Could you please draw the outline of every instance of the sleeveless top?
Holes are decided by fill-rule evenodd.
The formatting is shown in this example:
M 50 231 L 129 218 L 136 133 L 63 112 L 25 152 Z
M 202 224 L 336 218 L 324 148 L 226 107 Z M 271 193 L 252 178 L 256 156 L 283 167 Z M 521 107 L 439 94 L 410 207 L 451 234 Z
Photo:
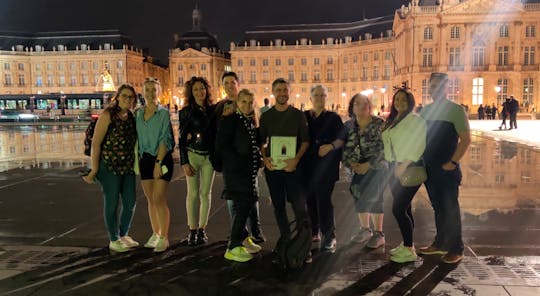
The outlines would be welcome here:
M 102 145 L 101 152 L 101 159 L 109 171 L 116 175 L 134 174 L 133 168 L 134 164 L 134 149 L 137 138 L 135 119 L 132 113 L 128 111 L 128 120 L 122 120 L 116 116 L 112 118 Z

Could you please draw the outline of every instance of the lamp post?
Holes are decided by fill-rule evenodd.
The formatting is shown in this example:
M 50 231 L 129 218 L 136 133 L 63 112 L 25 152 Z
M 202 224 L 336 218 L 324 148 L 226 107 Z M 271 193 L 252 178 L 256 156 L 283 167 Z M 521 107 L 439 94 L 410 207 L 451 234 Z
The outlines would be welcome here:
M 501 90 L 501 87 L 497 85 L 497 86 L 494 87 L 495 92 L 496 90 L 497 95 L 496 102 L 497 100 L 497 105 L 499 105 L 503 102 L 500 102 L 500 98 L 499 98 Z
M 344 108 L 343 107 L 345 104 L 345 98 L 347 94 L 345 93 L 347 92 L 342 92 L 341 96 L 342 96 L 341 104 L 339 108 L 338 109 Z M 339 113 L 339 110 L 338 111 Z
M 296 108 L 298 100 L 300 96 L 299 93 L 296 93 L 296 94 L 295 98 L 296 96 L 295 103 L 296 104 L 294 104 Z

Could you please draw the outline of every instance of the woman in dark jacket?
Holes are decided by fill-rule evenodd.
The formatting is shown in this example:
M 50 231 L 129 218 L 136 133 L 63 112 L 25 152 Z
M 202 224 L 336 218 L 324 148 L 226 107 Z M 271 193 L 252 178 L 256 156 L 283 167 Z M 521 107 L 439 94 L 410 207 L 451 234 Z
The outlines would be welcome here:
M 223 117 L 218 129 L 216 140 L 216 150 L 223 162 L 224 194 L 226 199 L 234 200 L 234 214 L 229 244 L 224 257 L 229 260 L 244 262 L 251 260 L 254 256 L 250 254 L 260 251 L 261 247 L 250 241 L 246 243 L 250 238 L 245 238 L 243 230 L 250 211 L 258 198 L 257 174 L 262 162 L 261 157 L 253 105 L 254 95 L 248 89 L 244 89 L 239 92 L 237 103 L 237 111 L 231 115 Z
M 181 164 L 186 176 L 187 188 L 186 208 L 188 224 L 190 231 L 187 240 L 189 246 L 192 246 L 206 243 L 208 239 L 205 230 L 208 220 L 211 202 L 211 192 L 214 176 L 214 170 L 210 161 L 210 155 L 214 147 L 215 131 L 213 120 L 214 107 L 211 103 L 210 96 L 210 87 L 207 81 L 202 77 L 192 77 L 185 85 L 185 93 L 188 100 L 188 105 L 179 111 L 179 142 L 180 158 Z M 196 207 L 198 198 L 200 201 L 200 206 Z M 198 222 L 196 218 L 199 213 Z

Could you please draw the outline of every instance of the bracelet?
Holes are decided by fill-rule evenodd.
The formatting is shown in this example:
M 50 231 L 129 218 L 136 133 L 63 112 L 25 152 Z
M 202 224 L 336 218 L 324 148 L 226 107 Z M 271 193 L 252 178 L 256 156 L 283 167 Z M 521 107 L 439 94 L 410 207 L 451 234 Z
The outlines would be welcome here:
M 335 143 L 330 143 L 331 147 L 332 145 L 332 150 L 335 150 L 336 148 L 334 144 Z
M 459 163 L 453 160 L 450 160 L 450 162 L 456 166 L 458 166 Z

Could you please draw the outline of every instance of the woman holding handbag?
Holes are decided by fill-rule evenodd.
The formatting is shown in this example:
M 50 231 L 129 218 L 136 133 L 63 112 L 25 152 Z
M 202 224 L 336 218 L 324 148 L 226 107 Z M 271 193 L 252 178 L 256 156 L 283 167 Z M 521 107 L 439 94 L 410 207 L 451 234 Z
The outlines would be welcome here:
M 92 140 L 91 151 L 91 171 L 82 179 L 91 185 L 97 180 L 101 186 L 104 198 L 104 217 L 110 241 L 109 250 L 116 252 L 127 252 L 131 247 L 135 247 L 139 244 L 128 236 L 135 208 L 136 198 L 136 181 L 133 169 L 135 157 L 134 148 L 137 138 L 135 120 L 131 110 L 135 107 L 136 99 L 136 92 L 131 85 L 125 84 L 120 86 L 110 105 L 103 111 L 97 121 Z M 122 205 L 119 220 L 117 213 L 120 199 Z
M 403 239 L 403 243 L 391 250 L 391 261 L 399 263 L 412 262 L 416 260 L 417 256 L 413 244 L 413 238 L 414 220 L 412 215 L 411 204 L 413 198 L 422 183 L 425 176 L 421 174 L 423 167 L 417 167 L 426 146 L 426 123 L 421 117 L 412 112 L 415 105 L 414 95 L 406 89 L 399 89 L 393 96 L 390 114 L 384 128 L 382 135 L 384 143 L 384 158 L 392 164 L 389 175 L 389 185 L 394 199 L 392 209 L 393 214 L 398 223 Z

